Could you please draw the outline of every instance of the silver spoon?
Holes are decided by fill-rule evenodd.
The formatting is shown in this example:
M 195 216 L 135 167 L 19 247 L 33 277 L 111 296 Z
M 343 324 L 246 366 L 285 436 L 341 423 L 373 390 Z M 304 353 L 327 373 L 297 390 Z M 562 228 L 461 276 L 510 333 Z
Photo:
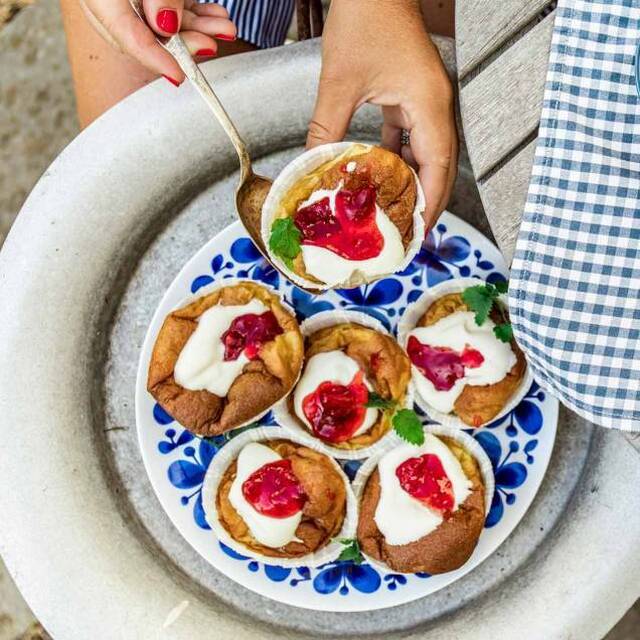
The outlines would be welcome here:
M 269 257 L 261 235 L 261 215 L 263 203 L 272 184 L 272 180 L 254 173 L 247 146 L 209 83 L 192 57 L 181 36 L 177 34 L 168 38 L 155 35 L 156 39 L 175 59 L 180 67 L 210 108 L 234 146 L 240 162 L 240 181 L 236 191 L 236 208 L 241 221 L 254 242 L 265 258 L 274 268 L 279 270 Z M 141 20 L 146 21 L 141 0 L 130 0 L 130 4 Z

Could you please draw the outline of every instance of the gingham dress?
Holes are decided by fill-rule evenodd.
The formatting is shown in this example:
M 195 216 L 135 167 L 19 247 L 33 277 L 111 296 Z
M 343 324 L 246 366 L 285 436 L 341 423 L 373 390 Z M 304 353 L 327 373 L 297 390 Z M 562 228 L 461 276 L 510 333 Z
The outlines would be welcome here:
M 578 413 L 601 426 L 640 431 L 640 100 L 636 86 L 636 57 L 640 39 L 640 2 L 636 0 L 559 0 L 557 11 L 538 141 L 530 187 L 512 269 L 510 289 L 510 309 L 516 337 L 528 357 L 538 381 Z

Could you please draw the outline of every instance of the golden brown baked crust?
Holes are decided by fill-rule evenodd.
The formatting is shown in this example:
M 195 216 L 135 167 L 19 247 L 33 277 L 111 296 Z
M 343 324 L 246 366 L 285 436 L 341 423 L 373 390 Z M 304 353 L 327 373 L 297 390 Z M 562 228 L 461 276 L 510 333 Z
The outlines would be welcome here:
M 184 427 L 202 436 L 214 436 L 239 426 L 273 405 L 290 391 L 302 366 L 303 342 L 296 319 L 282 306 L 278 297 L 260 285 L 248 282 L 225 287 L 198 299 L 188 305 L 169 314 L 165 320 L 154 345 L 148 375 L 147 388 L 160 405 Z M 253 299 L 258 299 L 273 312 L 283 332 L 273 340 L 264 344 L 260 350 L 258 358 L 249 362 L 232 384 L 226 397 L 222 398 L 205 390 L 193 391 L 181 387 L 174 381 L 174 368 L 180 353 L 197 326 L 197 318 L 214 305 L 245 305 Z
M 305 338 L 305 361 L 319 353 L 336 350 L 341 350 L 356 361 L 377 394 L 388 400 L 394 400 L 400 405 L 404 402 L 411 375 L 411 365 L 408 357 L 393 338 L 368 327 L 355 323 L 341 323 L 317 331 Z M 366 432 L 342 443 L 331 443 L 332 446 L 341 449 L 360 449 L 374 444 L 390 430 L 393 410 L 381 410 L 378 421 Z M 293 393 L 288 398 L 289 413 L 303 428 L 307 429 L 295 412 L 293 404 Z
M 246 547 L 263 555 L 278 558 L 294 558 L 315 552 L 330 542 L 341 530 L 346 511 L 346 491 L 344 481 L 328 457 L 307 447 L 285 440 L 274 440 L 260 443 L 273 448 L 282 458 L 291 460 L 293 472 L 302 485 L 307 497 L 301 521 L 294 535 L 304 542 L 292 541 L 282 548 L 276 549 L 262 545 L 251 535 L 250 530 L 229 501 L 229 493 L 236 474 L 236 461 L 227 468 L 220 483 L 216 500 L 220 522 L 232 538 Z
M 375 146 L 370 148 L 363 145 L 355 144 L 341 155 L 325 163 L 303 178 L 288 192 L 281 202 L 276 215 L 277 218 L 293 216 L 300 204 L 309 198 L 313 191 L 320 189 L 335 189 L 342 180 L 346 190 L 356 190 L 372 183 L 377 191 L 376 202 L 399 230 L 405 250 L 413 238 L 413 217 L 417 196 L 415 176 L 407 164 L 395 153 Z M 302 253 L 293 261 L 294 271 L 306 279 L 316 280 L 305 272 Z M 356 162 L 356 170 L 349 174 L 343 170 L 344 165 L 352 160 Z
M 469 559 L 475 547 L 484 526 L 485 516 L 484 483 L 476 460 L 458 442 L 443 436 L 438 436 L 449 448 L 460 462 L 465 474 L 472 482 L 471 492 L 465 501 L 445 520 L 432 532 L 413 542 L 403 545 L 388 545 L 375 522 L 374 517 L 380 495 L 379 471 L 376 469 L 367 481 L 360 504 L 360 511 L 357 532 L 357 538 L 363 552 L 369 556 L 386 564 L 395 571 L 403 573 L 424 572 L 431 574 L 443 573 L 457 569 Z
M 487 423 L 497 416 L 518 388 L 524 376 L 526 368 L 526 361 L 516 342 L 512 340 L 510 344 L 516 358 L 516 363 L 503 379 L 494 384 L 474 386 L 466 385 L 454 405 L 454 413 L 465 423 L 474 427 Z M 461 293 L 453 293 L 441 297 L 432 304 L 418 322 L 416 326 L 429 326 L 434 324 L 439 320 L 456 312 L 469 310 L 463 301 Z M 497 324 L 503 321 L 498 310 L 493 309 L 491 313 L 491 319 Z

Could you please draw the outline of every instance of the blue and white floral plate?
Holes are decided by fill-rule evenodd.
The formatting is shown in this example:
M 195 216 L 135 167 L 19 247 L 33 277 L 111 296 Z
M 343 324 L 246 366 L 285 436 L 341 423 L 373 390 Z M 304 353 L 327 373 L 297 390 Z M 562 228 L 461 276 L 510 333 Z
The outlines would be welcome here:
M 248 278 L 267 283 L 280 291 L 302 320 L 318 312 L 333 309 L 347 309 L 371 314 L 392 331 L 407 304 L 416 299 L 425 288 L 454 277 L 476 277 L 492 282 L 507 277 L 507 269 L 497 248 L 475 229 L 450 213 L 444 213 L 410 266 L 401 273 L 358 289 L 330 291 L 314 297 L 291 284 L 266 263 L 239 223 L 232 224 L 207 243 L 182 269 L 164 296 L 151 322 L 142 350 L 136 386 L 136 414 L 139 442 L 147 473 L 162 506 L 182 535 L 211 565 L 248 589 L 286 604 L 318 610 L 348 612 L 383 608 L 403 604 L 437 591 L 466 574 L 496 550 L 525 514 L 541 483 L 552 452 L 558 416 L 558 403 L 534 384 L 516 409 L 491 425 L 471 433 L 487 452 L 495 470 L 496 488 L 486 525 L 471 559 L 458 571 L 437 576 L 396 574 L 370 565 L 336 561 L 315 569 L 303 566 L 287 568 L 264 564 L 238 554 L 218 542 L 206 522 L 202 505 L 202 486 L 206 468 L 217 452 L 235 433 L 204 440 L 189 433 L 160 408 L 146 390 L 147 370 L 155 338 L 166 315 L 189 295 L 210 284 L 226 278 Z M 352 479 L 361 462 L 349 461 L 342 466 Z M 263 426 L 276 424 L 270 412 L 259 422 Z

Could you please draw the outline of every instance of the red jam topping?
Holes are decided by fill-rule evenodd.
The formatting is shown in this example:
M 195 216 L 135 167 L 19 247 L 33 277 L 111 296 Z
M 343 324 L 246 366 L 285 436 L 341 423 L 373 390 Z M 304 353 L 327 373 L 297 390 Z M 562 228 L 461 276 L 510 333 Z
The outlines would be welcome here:
M 350 384 L 344 385 L 326 381 L 320 384 L 315 391 L 304 398 L 302 404 L 304 414 L 311 425 L 314 434 L 325 441 L 336 443 L 347 441 L 363 423 L 367 409 L 365 405 L 368 399 L 368 390 L 363 381 L 363 372 L 357 372 Z
M 423 503 L 428 507 L 444 514 L 451 512 L 454 506 L 454 497 L 452 484 L 445 471 L 439 457 L 433 454 L 425 454 L 419 457 L 410 458 L 397 467 L 396 474 L 402 488 L 410 495 Z
M 249 360 L 253 360 L 257 358 L 260 348 L 266 343 L 270 341 L 283 332 L 273 312 L 268 311 L 261 314 L 246 314 L 236 317 L 232 322 L 226 332 L 222 335 L 221 339 L 225 347 L 224 361 L 235 360 L 244 352 Z
M 465 370 L 479 367 L 484 361 L 483 354 L 467 345 L 461 354 L 447 347 L 433 347 L 422 343 L 414 336 L 410 336 L 407 346 L 407 351 L 411 361 L 433 384 L 437 391 L 447 391 L 451 389 L 457 380 L 464 377 Z
M 245 499 L 260 514 L 274 518 L 287 518 L 301 511 L 307 498 L 302 486 L 293 472 L 290 460 L 284 459 L 265 464 L 249 476 L 242 484 L 242 492 Z
M 298 210 L 294 216 L 294 223 L 302 234 L 302 244 L 324 247 L 346 259 L 359 261 L 373 258 L 379 255 L 384 245 L 384 238 L 376 223 L 376 190 L 372 184 L 353 191 L 343 189 L 337 192 L 335 200 L 335 213 L 331 209 L 329 197 L 322 199 Z

